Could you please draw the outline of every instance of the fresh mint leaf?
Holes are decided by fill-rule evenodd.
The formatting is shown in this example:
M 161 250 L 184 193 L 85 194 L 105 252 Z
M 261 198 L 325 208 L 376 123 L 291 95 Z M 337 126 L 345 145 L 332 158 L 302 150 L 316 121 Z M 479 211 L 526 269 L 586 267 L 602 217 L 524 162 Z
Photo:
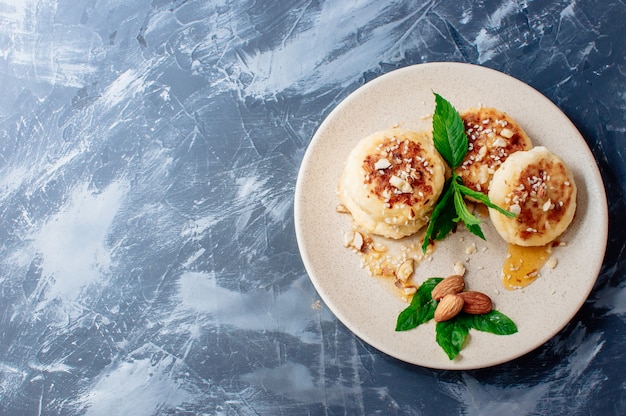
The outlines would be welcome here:
M 402 331 L 406 331 L 415 328 L 420 325 L 427 322 L 433 318 L 437 302 L 432 300 L 420 307 L 409 306 L 399 314 L 397 321 L 395 330 L 399 332 Z
M 416 306 L 425 304 L 429 302 L 432 298 L 432 291 L 437 284 L 444 279 L 440 277 L 431 277 L 433 278 L 426 279 L 420 286 L 418 290 L 414 295 L 411 304 Z
M 457 187 L 459 183 L 455 183 L 454 188 L 454 203 L 456 211 L 458 216 L 457 218 L 462 221 L 467 225 L 465 226 L 478 225 L 481 221 L 476 216 L 469 212 L 466 204 L 462 194 Z
M 456 228 L 457 224 L 456 217 L 457 217 L 455 208 L 453 203 L 450 203 L 445 206 L 441 212 L 437 221 L 437 225 L 435 231 L 431 236 L 431 239 L 438 240 L 442 240 L 451 232 Z
M 450 320 L 436 323 L 436 341 L 451 360 L 457 357 L 466 342 L 469 331 L 473 329 L 498 335 L 509 335 L 517 332 L 517 328 L 511 319 L 496 310 L 493 310 L 486 314 L 480 315 L 473 315 L 462 312 Z M 444 278 L 434 277 L 426 280 L 422 283 L 413 297 L 409 306 L 402 311 L 397 318 L 395 331 L 406 331 L 414 328 L 433 319 L 438 302 L 432 299 L 432 292 L 435 287 Z
M 515 214 L 498 206 L 494 204 L 489 200 L 488 196 L 480 192 L 474 190 L 464 185 L 460 184 L 457 186 L 459 190 L 464 196 L 468 196 L 473 198 L 481 202 L 487 206 L 496 210 L 502 214 L 508 217 L 515 217 Z
M 449 102 L 438 94 L 434 92 L 436 104 L 433 119 L 433 141 L 437 150 L 452 170 L 452 176 L 447 180 L 441 195 L 434 208 L 422 244 L 424 254 L 432 241 L 442 239 L 455 229 L 457 221 L 463 222 L 469 231 L 484 240 L 484 235 L 480 227 L 481 220 L 469 212 L 464 197 L 470 196 L 508 217 L 514 217 L 514 214 L 497 206 L 490 201 L 487 195 L 473 190 L 465 185 L 455 170 L 462 162 L 468 152 L 468 141 L 463 121 L 458 112 Z
M 460 352 L 463 347 L 469 333 L 470 326 L 469 326 L 465 315 L 457 315 L 457 317 L 447 321 L 436 323 L 436 341 L 448 356 L 450 360 L 454 359 Z
M 434 92 L 436 103 L 435 111 L 433 117 L 433 140 L 436 148 L 453 170 L 460 165 L 468 150 L 468 141 L 463 122 L 457 110 L 445 99 L 438 94 Z
M 481 228 L 480 227 L 481 220 L 473 214 L 469 212 L 462 193 L 460 192 L 459 187 L 460 186 L 457 182 L 455 185 L 454 200 L 455 211 L 459 216 L 454 220 L 461 221 L 465 224 L 467 229 L 473 234 L 484 240 L 485 238 Z
M 466 228 L 473 234 L 477 236 L 483 240 L 487 240 L 486 239 L 479 224 L 467 225 L 466 223 Z
M 471 315 L 463 312 L 458 315 L 449 321 L 439 322 L 436 325 L 436 341 L 452 361 L 459 354 L 465 343 L 470 330 L 473 329 L 498 335 L 510 335 L 517 332 L 517 328 L 513 321 L 505 315 L 495 309 L 488 313 L 480 315 Z
M 412 329 L 430 320 L 434 317 L 434 312 L 437 305 L 436 301 L 432 299 L 431 293 L 435 286 L 443 279 L 441 278 L 430 278 L 423 282 L 413 297 L 410 305 L 399 314 L 396 325 L 396 331 L 404 331 Z
M 450 204 L 449 201 L 453 196 L 454 190 L 452 186 L 452 178 L 449 178 L 446 182 L 437 203 L 434 208 L 429 221 L 422 246 L 424 254 L 432 240 L 442 240 L 456 225 L 454 220 L 456 216 L 456 212 L 454 208 L 454 204 Z
M 514 322 L 508 317 L 502 313 L 496 310 L 492 310 L 489 313 L 481 315 L 471 315 L 471 327 L 480 331 L 487 332 L 498 335 L 508 335 L 516 333 L 518 330 Z

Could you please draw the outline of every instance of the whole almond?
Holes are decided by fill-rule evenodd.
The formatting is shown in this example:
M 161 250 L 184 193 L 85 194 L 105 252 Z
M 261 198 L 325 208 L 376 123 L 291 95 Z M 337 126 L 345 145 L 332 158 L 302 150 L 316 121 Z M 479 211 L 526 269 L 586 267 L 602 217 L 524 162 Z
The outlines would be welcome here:
M 456 294 L 464 290 L 465 284 L 463 276 L 457 275 L 452 275 L 447 277 L 437 284 L 433 289 L 431 293 L 432 298 L 438 301 L 443 298 L 447 294 Z
M 473 291 L 468 291 L 457 294 L 464 300 L 463 308 L 462 308 L 464 312 L 477 315 L 488 313 L 492 310 L 492 302 L 489 296 L 481 292 Z
M 463 308 L 464 302 L 463 298 L 455 294 L 446 294 L 441 300 L 438 304 L 435 310 L 434 315 L 434 320 L 437 322 L 442 322 L 451 319 L 460 313 Z

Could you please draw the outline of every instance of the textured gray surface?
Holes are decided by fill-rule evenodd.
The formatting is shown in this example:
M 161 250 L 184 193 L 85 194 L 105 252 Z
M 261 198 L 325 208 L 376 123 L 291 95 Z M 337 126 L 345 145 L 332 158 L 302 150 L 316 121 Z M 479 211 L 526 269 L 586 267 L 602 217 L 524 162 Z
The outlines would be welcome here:
M 623 35 L 626 7 L 621 0 L 593 1 L 326 1 L 34 1 L 0 1 L 0 408 L 2 414 L 152 415 L 161 414 L 277 415 L 360 414 L 622 414 L 626 411 L 624 364 L 626 346 L 625 213 L 626 171 L 626 43 Z M 609 199 L 611 228 L 605 263 L 593 293 L 573 321 L 546 345 L 513 362 L 481 371 L 439 372 L 401 363 L 360 342 L 319 301 L 301 263 L 293 229 L 293 190 L 301 158 L 317 126 L 340 101 L 365 82 L 394 69 L 431 60 L 472 62 L 505 72 L 533 86 L 557 104 L 579 128 L 599 163 Z

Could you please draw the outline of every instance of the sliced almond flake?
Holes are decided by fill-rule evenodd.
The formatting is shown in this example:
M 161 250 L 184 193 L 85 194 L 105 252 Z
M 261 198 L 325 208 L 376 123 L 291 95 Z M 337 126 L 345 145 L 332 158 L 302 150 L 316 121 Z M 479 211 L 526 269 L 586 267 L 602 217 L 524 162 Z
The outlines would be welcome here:
M 389 182 L 390 184 L 402 193 L 410 193 L 413 191 L 412 187 L 408 182 L 397 176 L 394 175 L 390 177 Z
M 363 247 L 364 243 L 364 239 L 361 233 L 357 232 L 354 232 L 354 237 L 351 243 L 351 246 L 355 248 L 356 250 L 360 251 Z
M 493 143 L 493 147 L 497 147 L 500 148 L 505 147 L 507 146 L 507 142 L 501 137 L 498 137 Z
M 374 168 L 377 170 L 382 170 L 386 169 L 391 166 L 391 162 L 387 159 L 385 158 L 381 158 L 374 164 Z
M 546 212 L 552 208 L 552 203 L 550 199 L 549 199 L 543 204 L 542 209 L 545 213 Z
M 403 281 L 401 282 L 406 282 L 413 273 L 414 271 L 414 263 L 413 259 L 409 259 L 405 261 L 398 267 L 396 274 L 399 280 Z
M 507 128 L 503 128 L 500 133 L 501 136 L 506 138 L 508 139 L 512 137 L 513 137 L 513 131 Z

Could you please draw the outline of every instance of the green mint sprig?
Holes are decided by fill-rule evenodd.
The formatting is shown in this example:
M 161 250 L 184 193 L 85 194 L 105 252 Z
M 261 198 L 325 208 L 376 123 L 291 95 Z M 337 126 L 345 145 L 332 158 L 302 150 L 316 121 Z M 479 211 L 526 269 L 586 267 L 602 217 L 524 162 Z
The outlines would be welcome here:
M 510 335 L 518 331 L 514 322 L 499 311 L 493 310 L 485 314 L 479 315 L 473 315 L 462 312 L 450 320 L 436 323 L 436 341 L 451 360 L 457 357 L 464 345 L 470 330 L 473 329 L 498 335 Z M 438 302 L 432 298 L 432 290 L 443 279 L 437 277 L 428 279 L 422 283 L 412 299 L 411 304 L 398 315 L 395 331 L 406 331 L 414 328 L 433 319 Z
M 425 253 L 432 240 L 441 240 L 451 232 L 459 221 L 463 222 L 469 231 L 484 240 L 485 238 L 480 227 L 481 220 L 470 212 L 465 202 L 465 196 L 472 197 L 508 217 L 514 217 L 515 214 L 501 208 L 491 202 L 487 195 L 471 189 L 464 185 L 462 180 L 455 170 L 459 167 L 468 151 L 468 141 L 463 122 L 457 110 L 445 99 L 438 94 L 434 92 L 436 104 L 433 120 L 433 139 L 435 147 L 452 171 L 452 176 L 447 180 L 431 215 L 422 246 Z

